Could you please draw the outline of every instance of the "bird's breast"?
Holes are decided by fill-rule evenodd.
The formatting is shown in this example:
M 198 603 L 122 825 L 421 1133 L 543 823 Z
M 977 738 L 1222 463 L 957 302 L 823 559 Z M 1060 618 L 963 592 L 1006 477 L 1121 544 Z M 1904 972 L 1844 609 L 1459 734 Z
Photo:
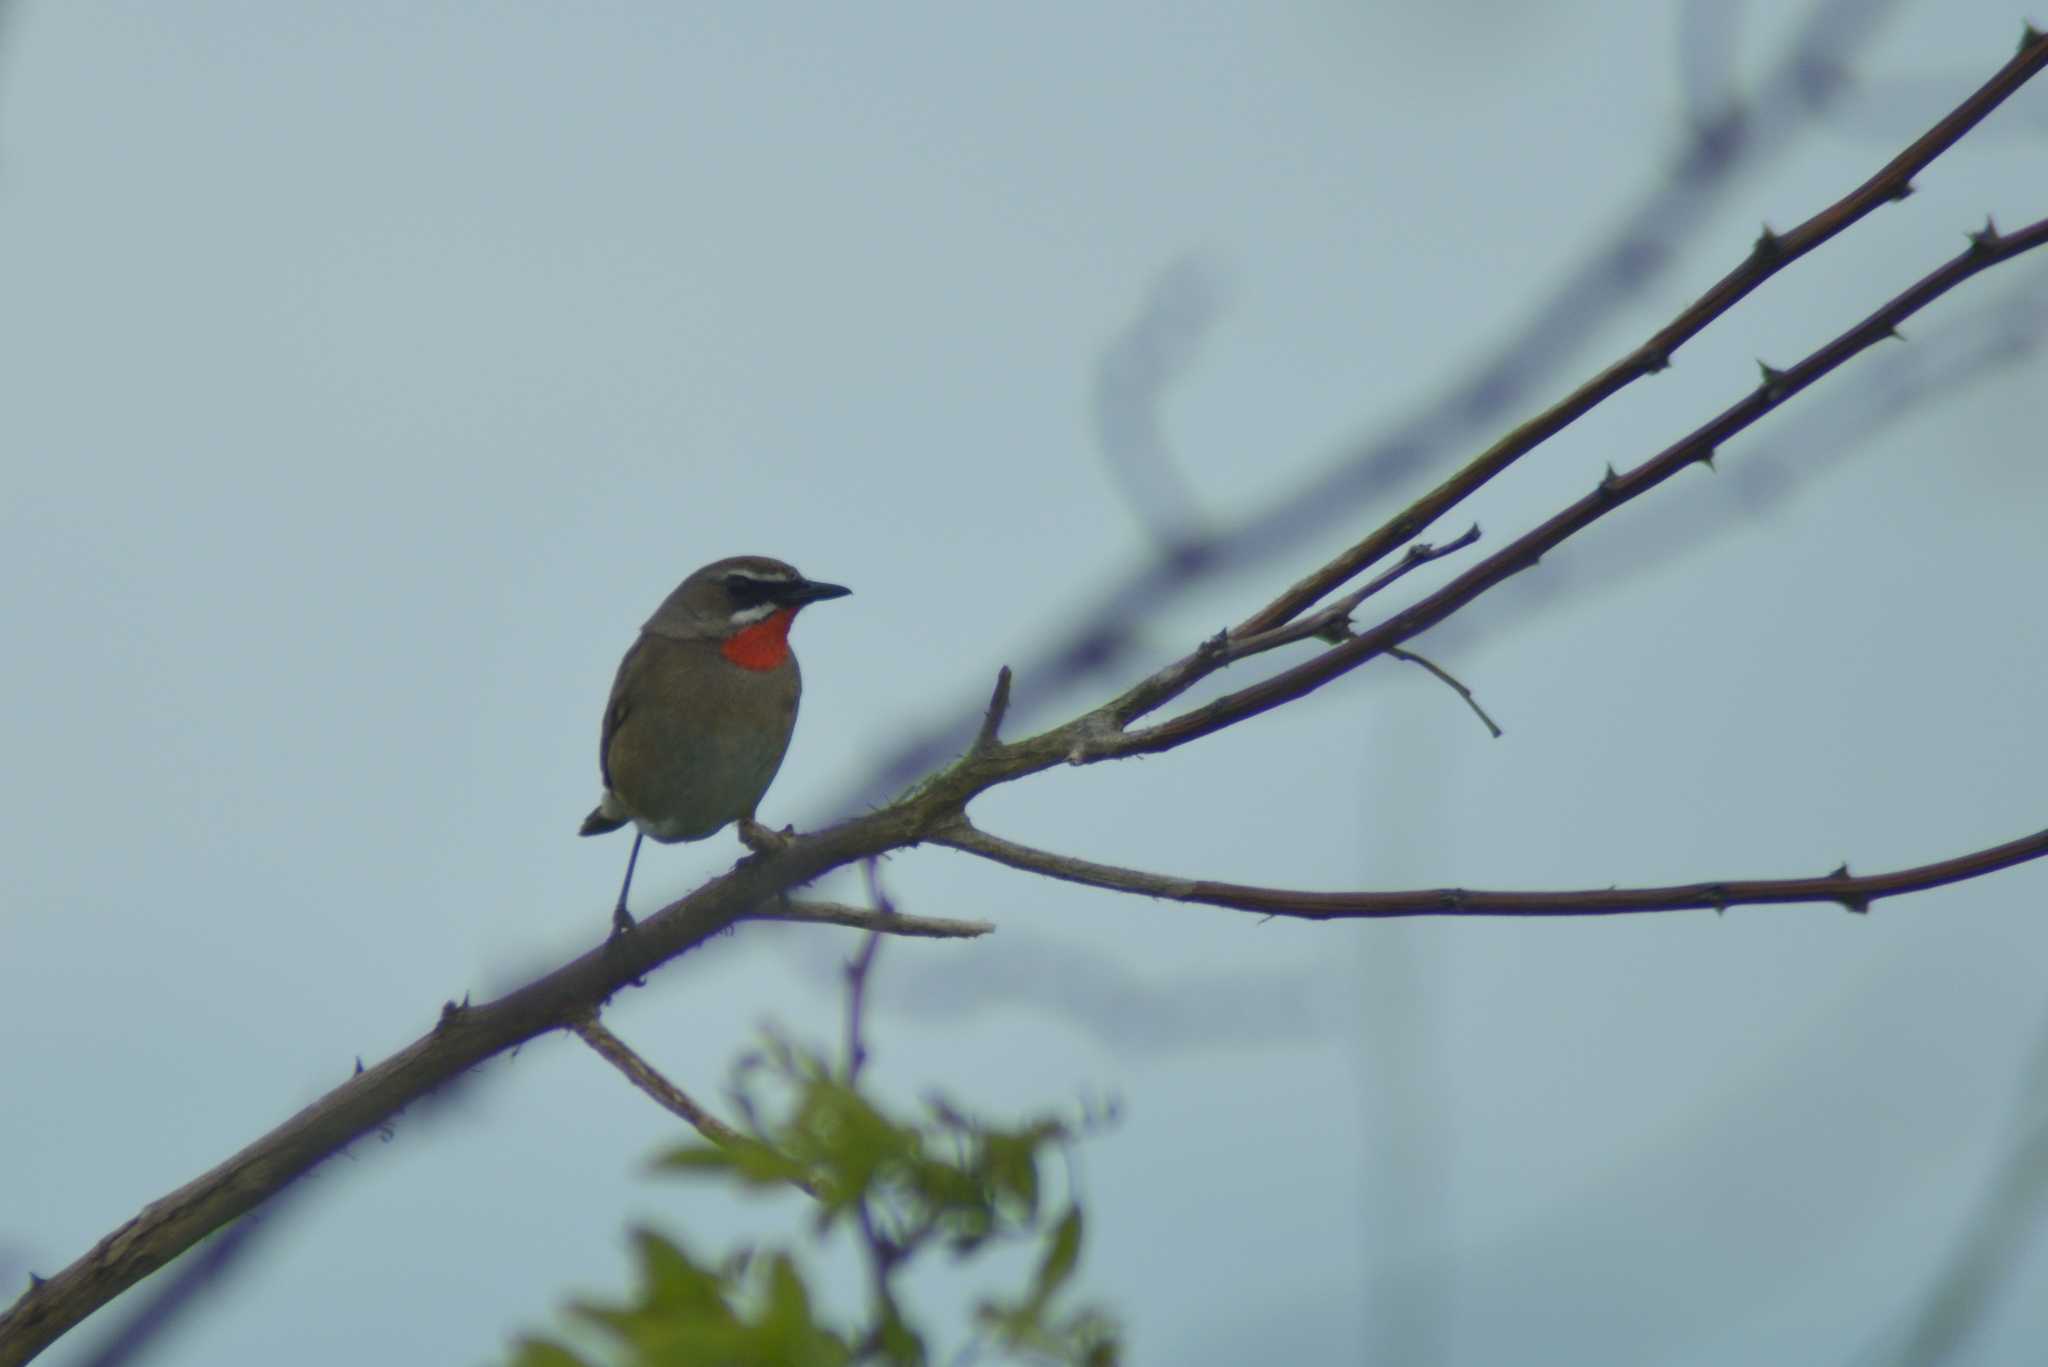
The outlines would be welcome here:
M 748 625 L 721 642 L 720 649 L 725 658 L 742 668 L 759 672 L 776 669 L 790 658 L 788 635 L 795 613 L 794 608 L 784 608 L 773 613 L 759 622 Z

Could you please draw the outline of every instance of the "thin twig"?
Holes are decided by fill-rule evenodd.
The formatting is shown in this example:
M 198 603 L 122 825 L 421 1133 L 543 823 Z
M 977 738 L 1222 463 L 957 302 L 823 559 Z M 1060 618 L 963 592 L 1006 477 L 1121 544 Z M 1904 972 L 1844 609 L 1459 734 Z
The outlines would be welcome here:
M 697 1130 L 707 1140 L 721 1148 L 735 1148 L 758 1143 L 719 1120 L 602 1024 L 594 1012 L 570 1024 L 569 1028 L 603 1059 L 611 1064 L 637 1088 Z M 808 1177 L 790 1175 L 790 1183 L 814 1198 L 822 1199 L 820 1190 Z
M 848 988 L 846 1038 L 846 1065 L 848 1085 L 856 1083 L 868 1056 L 864 1038 L 864 1019 L 867 983 L 880 947 L 883 932 L 878 928 L 871 931 L 854 960 L 849 963 L 846 970 Z M 877 919 L 888 920 L 898 914 L 880 883 L 878 860 L 871 857 L 864 862 L 864 875 L 869 896 Z
M 594 1013 L 572 1023 L 568 1028 L 638 1088 L 664 1108 L 684 1120 L 712 1143 L 721 1147 L 736 1147 L 748 1142 L 745 1137 L 710 1113 L 600 1022 Z
M 1504 733 L 1478 702 L 1470 689 L 1431 660 L 1417 653 L 1398 647 L 1390 647 L 1386 652 L 1390 657 L 1419 665 L 1456 692 L 1487 728 L 1494 738 L 1499 739 Z
M 1844 868 L 1816 878 L 1706 882 L 1672 886 L 1540 892 L 1444 888 L 1385 892 L 1319 892 L 1235 884 L 1162 875 L 1059 855 L 994 836 L 963 821 L 930 839 L 937 843 L 1017 869 L 1103 889 L 1274 916 L 1314 920 L 1454 916 L 1570 917 L 1697 910 L 1723 911 L 1737 905 L 1833 903 L 1861 913 L 1877 900 L 1957 883 L 2048 856 L 2048 830 L 1943 861 L 1878 875 L 1852 876 Z
M 870 1195 L 864 1191 L 854 1203 L 855 1218 L 865 1247 L 878 1322 L 876 1331 L 879 1335 L 896 1312 L 891 1280 L 904 1251 L 882 1234 Z M 849 1088 L 856 1087 L 868 1054 L 863 1033 L 867 985 L 881 942 L 880 930 L 870 932 L 856 958 L 847 965 L 846 1081 Z M 880 882 L 878 858 L 866 859 L 862 868 L 869 898 L 877 915 L 890 918 L 897 913 Z M 997 695 L 1006 694 L 1007 668 L 998 680 Z M 993 720 L 997 711 L 992 700 L 990 714 Z
M 796 902 L 778 900 L 748 914 L 744 920 L 834 925 L 880 933 L 917 938 L 959 939 L 980 937 L 995 932 L 996 926 L 990 922 L 896 914 L 885 915 L 868 908 L 836 903 Z
M 1349 626 L 1351 616 L 1362 603 L 1417 568 L 1476 543 L 1480 538 L 1480 528 L 1476 523 L 1456 539 L 1438 546 L 1420 542 L 1409 546 L 1401 561 L 1357 590 L 1320 609 L 1274 629 L 1251 636 L 1229 638 L 1225 662 L 1233 662 L 1295 641 L 1338 633 Z M 1120 716 L 1127 722 L 1171 699 L 1148 696 Z

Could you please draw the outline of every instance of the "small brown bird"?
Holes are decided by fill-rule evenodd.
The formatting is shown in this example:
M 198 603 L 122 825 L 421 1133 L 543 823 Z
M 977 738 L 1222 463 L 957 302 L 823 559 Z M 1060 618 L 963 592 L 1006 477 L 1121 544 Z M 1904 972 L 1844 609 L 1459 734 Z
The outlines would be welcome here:
M 715 561 L 691 574 L 659 606 L 622 659 L 603 718 L 599 755 L 604 796 L 579 829 L 582 836 L 606 833 L 631 822 L 637 830 L 613 919 L 615 935 L 633 927 L 626 900 L 643 837 L 667 843 L 704 839 L 735 821 L 750 823 L 787 750 L 802 693 L 800 671 L 786 639 L 795 616 L 805 604 L 848 595 L 848 587 L 808 580 L 787 563 L 766 557 L 742 556 Z

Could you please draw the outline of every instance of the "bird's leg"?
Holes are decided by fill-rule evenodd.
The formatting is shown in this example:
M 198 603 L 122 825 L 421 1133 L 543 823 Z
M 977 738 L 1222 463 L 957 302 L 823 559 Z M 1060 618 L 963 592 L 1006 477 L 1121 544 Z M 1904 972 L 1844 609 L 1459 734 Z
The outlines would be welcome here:
M 612 919 L 612 935 L 616 937 L 632 930 L 636 922 L 627 909 L 627 899 L 644 832 L 636 828 L 627 868 Z
M 752 816 L 741 818 L 737 825 L 737 833 L 742 843 L 748 847 L 756 857 L 765 857 L 779 852 L 788 846 L 796 836 L 792 825 L 778 832 L 756 821 Z

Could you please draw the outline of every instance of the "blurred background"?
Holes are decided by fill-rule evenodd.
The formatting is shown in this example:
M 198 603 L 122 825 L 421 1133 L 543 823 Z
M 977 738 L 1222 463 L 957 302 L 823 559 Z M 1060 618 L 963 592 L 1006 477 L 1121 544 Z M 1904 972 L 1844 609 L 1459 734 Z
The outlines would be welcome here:
M 1748 251 L 1856 186 L 2007 59 L 2027 16 L 2007 1 L 1029 6 L 246 4 L 14 3 L 0 32 L 1 677 L 0 1274 L 18 1288 L 431 1024 L 443 1000 L 504 992 L 601 936 L 627 844 L 573 837 L 597 792 L 597 724 L 618 654 L 674 582 L 714 556 L 764 552 L 857 590 L 799 624 L 805 711 L 763 819 L 811 825 L 885 794 L 911 746 L 982 704 L 998 664 L 1020 667 L 1018 730 L 1087 707 L 1255 606 L 1671 316 Z M 2048 866 L 1883 904 L 1571 921 L 1296 924 L 1096 893 L 921 849 L 883 870 L 903 910 L 998 921 L 983 942 L 886 944 L 871 991 L 875 1083 L 1006 1114 L 1114 1095 L 1125 1118 L 1083 1151 L 1088 1293 L 1121 1313 L 1138 1364 L 2034 1362 L 2048 1327 L 2048 1244 L 2036 1232 Z M 1313 888 L 1562 887 L 1874 871 L 1959 854 L 2042 826 L 2048 263 L 2025 258 L 1980 277 L 1736 443 L 1417 643 L 1476 689 L 1502 740 L 1418 668 L 1382 661 L 1282 712 L 1158 759 L 1042 775 L 976 804 L 989 830 L 1070 853 L 1193 876 Z M 646 1176 L 676 1125 L 577 1043 L 547 1037 L 325 1165 L 151 1363 L 489 1362 L 571 1295 L 623 1288 L 628 1223 L 653 1221 L 705 1253 L 793 1231 L 802 1211 Z M 2048 214 L 2048 84 L 2036 81 L 1888 207 L 1786 273 L 1646 380 L 1519 465 L 1433 535 L 1481 522 L 1485 543 L 1403 587 L 1412 596 L 1678 436 L 1953 254 L 1989 211 L 2011 226 Z M 832 1041 L 849 931 L 748 926 L 660 972 L 606 1021 L 707 1100 L 762 1024 Z M 679 895 L 741 853 L 729 835 L 642 858 L 636 907 Z M 1250 529 L 1214 574 L 1160 571 L 1163 546 Z M 147 1291 L 114 1304 L 44 1359 L 79 1364 Z M 973 1294 L 941 1277 L 916 1294 L 946 1324 Z M 1096 620 L 1115 624 L 1069 670 L 1047 655 Z

